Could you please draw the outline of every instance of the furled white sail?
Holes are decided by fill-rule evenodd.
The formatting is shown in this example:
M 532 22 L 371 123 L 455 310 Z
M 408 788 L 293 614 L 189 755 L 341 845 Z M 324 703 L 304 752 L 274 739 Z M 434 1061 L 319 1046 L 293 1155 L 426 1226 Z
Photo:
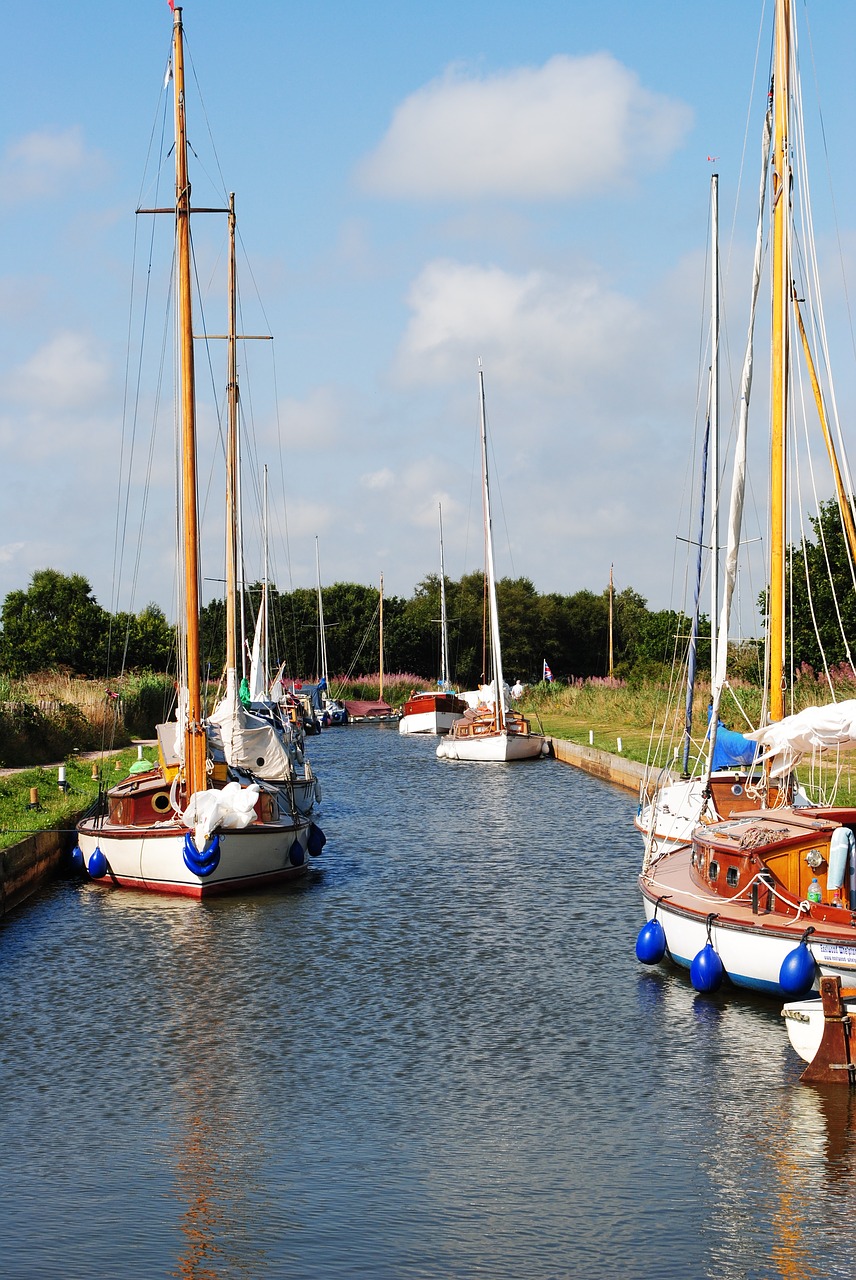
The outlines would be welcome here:
M 825 750 L 856 744 L 856 698 L 834 704 L 810 707 L 760 729 L 748 732 L 744 735 L 760 744 L 762 762 L 769 760 L 771 776 L 781 776 L 794 768 L 801 758 L 815 750 Z

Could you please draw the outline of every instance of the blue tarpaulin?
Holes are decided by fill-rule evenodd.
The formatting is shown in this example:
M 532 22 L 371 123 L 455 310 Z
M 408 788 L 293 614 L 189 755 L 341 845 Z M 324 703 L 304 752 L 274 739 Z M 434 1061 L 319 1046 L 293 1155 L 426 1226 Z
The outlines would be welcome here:
M 753 763 L 756 753 L 756 744 L 740 733 L 729 729 L 719 720 L 717 726 L 713 757 L 711 768 L 715 771 L 741 765 L 747 766 Z

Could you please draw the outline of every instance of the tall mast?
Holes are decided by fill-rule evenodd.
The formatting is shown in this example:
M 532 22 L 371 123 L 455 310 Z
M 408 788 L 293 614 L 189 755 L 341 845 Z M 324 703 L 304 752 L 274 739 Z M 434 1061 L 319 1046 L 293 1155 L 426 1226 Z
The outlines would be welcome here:
M 614 671 L 613 659 L 613 607 L 614 595 L 613 572 L 613 565 L 610 566 L 609 587 L 609 625 L 608 646 L 609 650 L 608 663 L 608 674 L 611 679 Z
M 789 226 L 791 187 L 789 149 L 790 41 L 790 0 L 776 0 L 776 30 L 774 76 L 773 226 L 772 292 L 771 461 L 770 597 L 768 632 L 769 660 L 769 712 L 771 721 L 782 720 L 784 713 L 785 540 L 786 431 L 789 351 L 788 346 L 788 311 L 791 293 Z
M 440 564 L 440 582 L 441 666 L 441 688 L 446 689 L 449 684 L 449 662 L 446 606 L 442 514 L 442 505 L 438 503 L 439 515 Z
M 231 192 L 228 216 L 229 238 L 227 367 L 226 505 L 227 509 L 226 550 L 226 658 L 227 682 L 235 679 L 237 664 L 237 592 L 238 570 L 238 464 L 237 423 L 238 419 L 236 266 L 235 243 L 235 196 Z
M 315 539 L 316 547 L 317 600 L 321 651 L 322 674 L 329 697 L 329 687 L 324 619 L 321 586 L 318 539 L 317 535 Z
M 379 599 L 379 700 L 383 701 L 384 664 L 383 655 L 384 640 L 383 633 L 383 576 L 382 572 L 380 576 Z
M 716 677 L 717 630 L 718 626 L 720 579 L 719 446 L 720 423 L 719 418 L 719 353 L 720 329 L 718 174 L 711 174 L 711 340 L 710 407 L 710 470 L 712 490 L 710 535 L 711 539 L 711 606 L 710 617 L 711 639 L 710 669 L 712 686 Z
M 483 370 L 479 360 L 480 414 L 484 515 L 489 598 L 490 627 L 495 701 L 495 721 L 498 732 L 505 729 L 504 686 L 502 667 L 497 604 L 489 488 L 488 461 L 486 437 L 486 417 Z
M 260 619 L 261 623 L 261 682 L 265 698 L 268 694 L 270 666 L 269 653 L 269 579 L 268 516 L 268 469 L 266 463 L 263 467 L 263 582 Z
M 199 544 L 197 506 L 195 388 L 191 289 L 190 238 L 190 184 L 188 179 L 183 36 L 180 6 L 174 9 L 173 49 L 175 121 L 176 239 L 180 367 L 181 485 L 181 509 L 184 555 L 184 595 L 188 700 L 185 734 L 185 774 L 187 795 L 207 788 L 206 741 L 202 719 L 201 672 L 199 630 Z

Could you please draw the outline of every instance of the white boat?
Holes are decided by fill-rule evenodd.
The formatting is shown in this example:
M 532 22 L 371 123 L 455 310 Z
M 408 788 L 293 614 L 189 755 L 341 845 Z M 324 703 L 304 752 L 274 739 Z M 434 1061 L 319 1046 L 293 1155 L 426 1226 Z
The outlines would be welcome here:
M 823 976 L 848 982 L 856 971 L 856 808 L 819 804 L 806 808 L 782 805 L 740 811 L 739 795 L 733 806 L 722 806 L 716 820 L 696 826 L 688 843 L 660 849 L 648 842 L 639 883 L 647 922 L 637 938 L 637 956 L 643 963 L 657 963 L 665 956 L 690 969 L 693 985 L 703 991 L 714 990 L 725 977 L 735 985 L 786 998 L 803 997 Z M 785 715 L 786 564 L 785 446 L 797 435 L 788 419 L 797 402 L 789 373 L 789 348 L 799 339 L 804 349 L 809 385 L 819 392 L 817 371 L 805 335 L 799 306 L 806 297 L 821 310 L 816 279 L 793 279 L 792 262 L 804 266 L 814 258 L 809 245 L 791 255 L 795 232 L 791 219 L 797 198 L 795 177 L 804 161 L 796 129 L 802 120 L 801 106 L 791 112 L 791 98 L 799 100 L 796 34 L 788 0 L 777 0 L 772 97 L 766 116 L 761 208 L 768 175 L 772 182 L 771 503 L 770 603 L 767 630 L 767 724 L 744 735 L 758 745 L 757 764 L 769 796 L 787 790 L 787 779 L 806 754 L 815 761 L 824 750 L 834 752 L 856 742 L 856 700 Z M 856 562 L 856 534 L 849 495 L 844 490 L 825 415 L 835 396 L 815 400 L 830 453 L 831 475 L 840 502 L 843 555 Z M 728 543 L 729 569 L 736 554 L 740 523 L 732 519 Z M 745 431 L 738 446 L 736 469 L 745 471 Z M 752 303 L 754 315 L 759 274 L 756 270 Z M 719 723 L 716 695 L 710 722 Z
M 467 703 L 452 691 L 438 690 L 414 691 L 404 705 L 399 723 L 399 732 L 404 735 L 419 734 L 444 735 L 450 731 L 454 723 L 464 715 L 467 709 Z
M 232 287 L 229 308 L 229 437 L 227 443 L 227 650 L 226 693 L 215 714 L 206 720 L 202 695 L 199 622 L 200 564 L 197 507 L 196 416 L 191 283 L 190 190 L 187 141 L 183 28 L 180 7 L 173 9 L 172 76 L 175 123 L 175 209 L 139 211 L 174 214 L 176 243 L 176 347 L 179 353 L 177 402 L 180 439 L 178 470 L 178 552 L 181 593 L 179 696 L 176 721 L 159 727 L 159 765 L 148 772 L 133 774 L 108 791 L 97 813 L 79 823 L 75 860 L 93 879 L 108 885 L 203 897 L 296 879 L 306 874 L 308 855 L 320 853 L 325 841 L 322 831 L 298 808 L 288 774 L 294 769 L 282 734 L 270 720 L 245 708 L 239 698 L 236 660 L 237 506 L 237 396 L 235 299 Z M 228 217 L 234 245 L 234 198 L 220 211 Z
M 436 690 L 414 691 L 404 705 L 399 723 L 399 732 L 404 735 L 415 734 L 425 734 L 440 735 L 448 733 L 455 721 L 466 712 L 467 703 L 451 688 L 448 643 L 442 521 L 442 508 L 440 504 L 439 511 L 440 555 L 440 607 L 441 671 Z
M 536 758 L 549 752 L 544 735 L 531 732 L 529 720 L 506 706 L 505 685 L 503 677 L 491 519 L 483 369 L 479 363 L 480 432 L 481 438 L 482 482 L 488 588 L 489 618 L 492 670 L 491 695 L 476 711 L 469 710 L 455 722 L 437 747 L 436 756 L 450 760 L 484 762 L 506 762 Z

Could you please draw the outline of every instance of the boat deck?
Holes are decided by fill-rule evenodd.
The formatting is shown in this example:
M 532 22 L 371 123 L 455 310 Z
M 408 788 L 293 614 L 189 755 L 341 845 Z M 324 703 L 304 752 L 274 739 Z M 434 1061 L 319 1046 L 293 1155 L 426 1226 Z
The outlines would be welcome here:
M 777 897 L 778 909 L 773 913 L 764 905 L 754 911 L 751 896 L 744 888 L 735 898 L 705 890 L 693 877 L 690 861 L 692 848 L 688 844 L 654 862 L 647 873 L 640 876 L 640 887 L 643 895 L 653 902 L 666 898 L 669 911 L 693 917 L 716 913 L 718 924 L 769 933 L 774 932 L 784 937 L 793 936 L 798 943 L 808 925 L 814 925 L 816 934 L 853 944 L 855 931 L 849 923 L 851 915 L 843 913 L 841 925 L 834 925 L 812 917 L 809 911 L 795 906 L 790 913 L 781 898 Z M 765 904 L 767 894 L 764 885 L 759 883 L 759 898 Z

